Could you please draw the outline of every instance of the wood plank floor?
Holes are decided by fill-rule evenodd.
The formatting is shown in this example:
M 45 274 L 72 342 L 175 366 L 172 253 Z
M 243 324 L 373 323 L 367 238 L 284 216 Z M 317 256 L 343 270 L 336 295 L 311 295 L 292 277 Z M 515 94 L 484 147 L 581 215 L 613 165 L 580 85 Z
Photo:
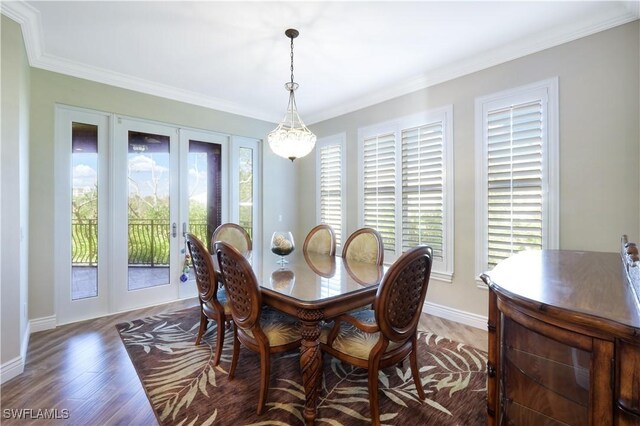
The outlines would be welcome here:
M 197 305 L 196 298 L 76 323 L 33 334 L 30 338 L 24 374 L 0 386 L 1 425 L 54 424 L 79 425 L 157 425 L 154 414 L 126 351 L 115 328 L 117 323 L 162 313 L 166 313 Z M 423 314 L 420 323 L 420 329 L 432 331 L 440 335 L 487 351 L 487 335 L 485 331 L 436 317 Z M 56 420 L 22 420 L 6 418 L 6 409 L 32 409 L 34 416 L 39 409 L 57 409 L 59 415 L 65 414 L 61 410 L 68 410 L 68 418 Z

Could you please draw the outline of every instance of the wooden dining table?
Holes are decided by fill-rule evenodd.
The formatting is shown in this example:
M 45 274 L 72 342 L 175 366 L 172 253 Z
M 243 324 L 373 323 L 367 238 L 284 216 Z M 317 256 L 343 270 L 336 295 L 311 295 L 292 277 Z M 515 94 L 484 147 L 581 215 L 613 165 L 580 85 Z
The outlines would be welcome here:
M 299 319 L 301 335 L 300 364 L 305 395 L 305 405 L 303 416 L 307 425 L 314 424 L 317 411 L 317 400 L 322 381 L 322 359 L 319 339 L 321 322 L 372 303 L 385 271 L 383 266 L 344 259 L 340 257 L 312 253 L 304 254 L 299 250 L 286 257 L 288 263 L 281 265 L 277 262 L 279 257 L 269 252 L 260 253 L 254 251 L 246 254 L 261 287 L 263 303 Z

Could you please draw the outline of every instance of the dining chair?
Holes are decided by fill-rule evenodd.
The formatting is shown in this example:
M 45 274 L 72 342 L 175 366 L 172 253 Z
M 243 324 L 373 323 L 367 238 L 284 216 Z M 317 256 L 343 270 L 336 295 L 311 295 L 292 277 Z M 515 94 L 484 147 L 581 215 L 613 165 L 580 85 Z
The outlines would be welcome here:
M 368 370 L 368 387 L 372 424 L 379 425 L 378 370 L 400 363 L 409 357 L 412 375 L 418 395 L 423 401 L 425 397 L 417 365 L 417 328 L 430 277 L 432 262 L 432 248 L 425 246 L 418 246 L 406 252 L 389 268 L 378 289 L 372 310 L 363 310 L 336 317 L 333 325 L 326 324 L 321 331 L 320 340 L 323 353 L 327 353 L 342 361 Z
M 238 250 L 240 253 L 245 254 L 252 250 L 252 242 L 251 238 L 245 229 L 240 225 L 233 223 L 225 223 L 217 227 L 214 231 L 212 235 L 211 248 L 216 241 L 222 241 L 226 242 Z
M 257 409 L 257 414 L 262 414 L 268 394 L 270 374 L 270 355 L 299 348 L 301 337 L 297 319 L 270 308 L 262 309 L 262 298 L 258 282 L 249 262 L 240 252 L 230 245 L 224 242 L 219 241 L 214 244 L 214 248 L 231 307 L 231 311 L 234 323 L 234 346 L 231 366 L 229 372 L 229 380 L 233 380 L 238 360 L 240 343 L 250 350 L 260 355 L 260 391 Z
M 366 227 L 357 230 L 351 234 L 345 242 L 342 249 L 342 257 L 348 260 L 353 260 L 380 265 L 382 265 L 384 257 L 384 249 L 381 235 L 375 229 Z
M 303 246 L 303 252 L 305 254 L 310 252 L 329 255 L 330 256 L 334 256 L 336 251 L 336 241 L 335 234 L 331 226 L 324 224 L 320 224 L 311 229 L 311 231 L 307 234 Z
M 198 346 L 210 320 L 215 321 L 217 326 L 217 336 L 215 353 L 214 358 L 214 365 L 218 365 L 221 357 L 225 334 L 225 327 L 228 322 L 232 320 L 231 309 L 224 289 L 218 287 L 218 279 L 214 269 L 213 260 L 210 254 L 202 242 L 193 234 L 187 233 L 185 237 L 195 274 L 200 304 L 200 325 L 195 344 Z

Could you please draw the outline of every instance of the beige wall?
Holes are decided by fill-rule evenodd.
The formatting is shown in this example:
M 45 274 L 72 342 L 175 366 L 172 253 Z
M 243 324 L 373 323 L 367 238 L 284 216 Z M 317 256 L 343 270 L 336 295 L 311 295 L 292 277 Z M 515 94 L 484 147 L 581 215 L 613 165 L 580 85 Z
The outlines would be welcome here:
M 633 241 L 639 241 L 640 193 L 639 159 L 640 155 L 639 110 L 639 21 L 625 25 L 496 66 L 348 114 L 310 126 L 319 138 L 346 131 L 347 138 L 347 234 L 358 228 L 357 147 L 357 132 L 359 127 L 370 125 L 426 110 L 452 104 L 454 112 L 455 228 L 455 266 L 453 283 L 432 282 L 426 299 L 431 302 L 473 314 L 487 315 L 487 290 L 477 288 L 474 278 L 475 258 L 475 208 L 474 99 L 478 97 L 553 77 L 559 77 L 560 141 L 560 248 L 617 252 L 620 234 L 627 233 Z M 315 225 L 315 192 L 307 189 L 315 187 L 315 159 L 313 155 L 301 160 L 299 165 L 300 235 Z
M 27 347 L 22 347 L 27 340 L 28 245 L 29 183 L 28 177 L 29 133 L 29 67 L 19 25 L 2 15 L 1 28 L 1 91 L 0 199 L 1 243 L 0 248 L 1 270 L 1 301 L 0 360 L 3 381 L 21 371 L 25 360 L 21 358 L 10 369 L 7 363 L 23 355 Z
M 32 247 L 30 269 L 30 318 L 48 317 L 55 314 L 54 266 L 53 261 L 55 216 L 54 211 L 54 111 L 56 103 L 115 113 L 189 127 L 261 139 L 274 128 L 275 124 L 152 96 L 38 69 L 32 69 L 31 128 L 31 225 Z M 262 177 L 263 193 L 262 203 L 264 212 L 262 219 L 263 243 L 267 244 L 271 233 L 283 226 L 278 220 L 278 215 L 282 214 L 282 222 L 292 229 L 297 228 L 296 206 L 295 168 L 288 160 L 275 156 L 268 148 L 263 146 Z

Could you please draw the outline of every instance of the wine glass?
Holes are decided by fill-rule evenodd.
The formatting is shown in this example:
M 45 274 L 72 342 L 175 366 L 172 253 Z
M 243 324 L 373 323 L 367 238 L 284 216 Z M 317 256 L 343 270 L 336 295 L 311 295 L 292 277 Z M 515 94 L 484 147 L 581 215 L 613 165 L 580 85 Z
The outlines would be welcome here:
M 291 232 L 274 232 L 271 239 L 271 251 L 275 254 L 281 257 L 278 262 L 281 266 L 289 262 L 284 257 L 288 255 L 295 250 L 294 240 Z

